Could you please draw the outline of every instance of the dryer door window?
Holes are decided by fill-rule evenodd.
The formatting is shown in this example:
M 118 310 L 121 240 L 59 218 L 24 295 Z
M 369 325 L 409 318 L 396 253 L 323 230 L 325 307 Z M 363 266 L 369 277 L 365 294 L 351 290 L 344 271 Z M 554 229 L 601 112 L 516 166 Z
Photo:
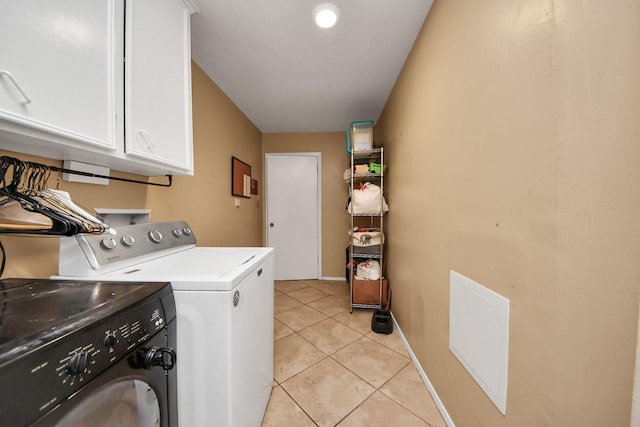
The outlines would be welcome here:
M 96 427 L 119 426 L 154 427 L 160 426 L 160 406 L 156 392 L 149 384 L 137 379 L 128 379 L 112 382 L 103 386 L 81 401 L 54 426 L 59 427 Z

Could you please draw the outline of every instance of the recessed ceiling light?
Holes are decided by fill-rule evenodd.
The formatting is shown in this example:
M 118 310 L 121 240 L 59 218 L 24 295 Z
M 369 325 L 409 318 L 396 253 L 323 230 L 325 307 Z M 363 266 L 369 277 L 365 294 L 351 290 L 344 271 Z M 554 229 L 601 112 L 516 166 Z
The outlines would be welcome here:
M 338 7 L 331 3 L 322 3 L 315 7 L 313 11 L 313 15 L 314 21 L 319 27 L 324 28 L 329 28 L 334 26 L 337 22 L 340 16 L 340 12 Z

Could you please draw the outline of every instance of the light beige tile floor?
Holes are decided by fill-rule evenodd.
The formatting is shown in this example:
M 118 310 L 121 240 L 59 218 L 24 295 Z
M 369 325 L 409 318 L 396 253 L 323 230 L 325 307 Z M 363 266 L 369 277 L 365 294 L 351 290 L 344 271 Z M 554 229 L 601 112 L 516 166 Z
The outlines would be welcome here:
M 368 310 L 355 310 L 350 314 L 348 284 L 343 281 L 276 281 L 275 286 L 274 353 L 274 386 L 262 425 L 266 427 L 329 426 L 426 426 L 441 427 L 446 426 L 396 331 L 390 335 L 378 334 L 370 330 L 372 312 Z

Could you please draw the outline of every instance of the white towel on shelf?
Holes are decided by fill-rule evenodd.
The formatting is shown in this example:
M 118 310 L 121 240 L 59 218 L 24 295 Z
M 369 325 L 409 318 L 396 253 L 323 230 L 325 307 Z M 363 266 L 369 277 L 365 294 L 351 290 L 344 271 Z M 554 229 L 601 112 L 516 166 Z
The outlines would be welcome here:
M 359 165 L 355 165 L 355 173 L 358 174 L 367 174 L 369 171 L 369 166 L 366 164 L 357 164 Z

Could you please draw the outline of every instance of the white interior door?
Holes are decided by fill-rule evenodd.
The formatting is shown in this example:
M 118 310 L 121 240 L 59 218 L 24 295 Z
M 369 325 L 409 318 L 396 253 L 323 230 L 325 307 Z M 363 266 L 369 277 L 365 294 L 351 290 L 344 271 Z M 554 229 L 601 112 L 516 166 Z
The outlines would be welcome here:
M 274 279 L 279 280 L 318 279 L 320 275 L 320 182 L 320 153 L 273 154 L 265 156 L 266 196 L 266 237 L 268 246 L 275 248 L 275 266 Z

